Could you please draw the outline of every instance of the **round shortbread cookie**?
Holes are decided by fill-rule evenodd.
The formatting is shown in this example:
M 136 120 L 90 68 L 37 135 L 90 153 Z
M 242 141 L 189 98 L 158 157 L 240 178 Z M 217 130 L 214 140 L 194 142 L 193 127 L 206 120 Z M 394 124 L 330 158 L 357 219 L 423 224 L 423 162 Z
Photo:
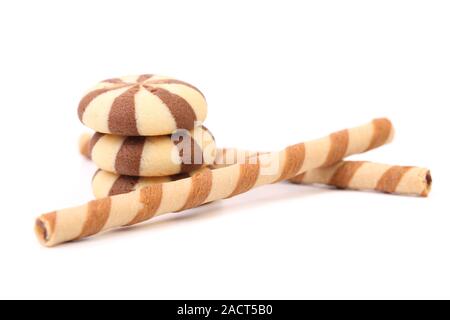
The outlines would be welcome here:
M 165 176 L 192 171 L 197 169 L 206 164 L 212 164 L 215 158 L 216 148 L 214 138 L 210 132 L 204 126 L 200 126 L 190 131 L 181 129 L 177 131 L 172 135 L 149 137 L 136 136 L 130 137 L 97 133 L 91 138 L 89 149 L 90 156 L 95 164 L 101 169 L 122 175 L 151 177 L 154 176 Z
M 185 129 L 190 130 L 204 121 L 207 114 L 207 105 L 203 94 L 195 87 L 185 82 L 168 77 L 146 74 L 137 76 L 129 76 L 104 80 L 91 89 L 80 101 L 78 109 L 78 116 L 82 123 L 98 132 L 112 134 L 128 136 L 153 136 L 170 134 L 178 129 Z
M 99 169 L 97 170 L 92 179 L 92 189 L 94 195 L 97 199 L 120 194 L 127 193 L 152 184 L 174 181 L 190 177 L 197 173 L 207 169 L 214 168 L 211 166 L 206 166 L 199 169 L 187 173 L 183 173 L 169 176 L 153 177 L 144 177 L 120 175 Z

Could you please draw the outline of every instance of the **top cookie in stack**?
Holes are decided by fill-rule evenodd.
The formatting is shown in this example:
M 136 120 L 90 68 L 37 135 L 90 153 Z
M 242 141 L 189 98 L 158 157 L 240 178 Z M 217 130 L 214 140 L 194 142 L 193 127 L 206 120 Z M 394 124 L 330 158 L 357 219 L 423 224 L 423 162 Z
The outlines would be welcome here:
M 138 76 L 129 76 L 104 80 L 91 89 L 83 98 L 79 104 L 78 115 L 82 123 L 98 132 L 127 136 L 155 136 L 172 134 L 176 129 L 193 129 L 196 123 L 201 123 L 205 120 L 207 113 L 207 105 L 203 94 L 195 87 L 185 82 L 162 76 L 146 74 Z
M 162 176 L 188 172 L 197 169 L 201 166 L 213 163 L 215 155 L 215 143 L 212 134 L 202 125 L 207 113 L 207 105 L 203 94 L 195 87 L 185 82 L 167 77 L 148 74 L 115 78 L 102 81 L 91 89 L 81 100 L 78 109 L 78 115 L 81 122 L 98 133 L 91 139 L 90 148 L 92 160 L 103 170 L 124 175 L 147 176 Z

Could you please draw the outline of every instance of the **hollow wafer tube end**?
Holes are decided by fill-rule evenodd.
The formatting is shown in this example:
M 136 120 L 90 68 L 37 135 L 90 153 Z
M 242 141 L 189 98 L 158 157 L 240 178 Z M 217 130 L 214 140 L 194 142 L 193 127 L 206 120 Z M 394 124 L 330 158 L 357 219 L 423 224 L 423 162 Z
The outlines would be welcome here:
M 40 243 L 45 246 L 49 247 L 51 246 L 50 241 L 51 238 L 53 233 L 56 220 L 56 212 L 52 212 L 40 216 L 40 217 L 35 220 L 35 225 L 34 227 L 35 233 Z
M 425 188 L 421 195 L 423 197 L 428 197 L 429 193 L 431 192 L 432 186 L 432 181 L 433 183 L 431 172 L 429 169 L 426 174 L 425 180 L 426 180 Z

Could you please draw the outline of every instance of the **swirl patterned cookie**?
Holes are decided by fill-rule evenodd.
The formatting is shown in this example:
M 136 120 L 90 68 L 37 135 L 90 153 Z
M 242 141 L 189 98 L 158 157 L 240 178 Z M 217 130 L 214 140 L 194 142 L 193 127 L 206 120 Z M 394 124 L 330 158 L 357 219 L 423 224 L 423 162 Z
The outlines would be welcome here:
M 207 113 L 207 105 L 203 94 L 195 87 L 185 82 L 167 77 L 147 74 L 137 76 L 129 76 L 104 80 L 91 89 L 80 101 L 78 109 L 78 116 L 82 123 L 97 132 L 128 136 L 153 136 L 170 134 L 178 129 L 192 130 L 196 124 L 200 124 L 205 120 Z
M 214 162 L 216 149 L 214 138 L 210 132 L 203 126 L 199 126 L 192 130 L 178 130 L 172 135 L 149 137 L 135 136 L 129 137 L 97 133 L 92 136 L 88 152 L 94 163 L 100 168 L 104 170 L 122 175 L 141 176 L 147 177 L 154 176 L 164 176 L 177 174 L 195 170 L 203 166 Z

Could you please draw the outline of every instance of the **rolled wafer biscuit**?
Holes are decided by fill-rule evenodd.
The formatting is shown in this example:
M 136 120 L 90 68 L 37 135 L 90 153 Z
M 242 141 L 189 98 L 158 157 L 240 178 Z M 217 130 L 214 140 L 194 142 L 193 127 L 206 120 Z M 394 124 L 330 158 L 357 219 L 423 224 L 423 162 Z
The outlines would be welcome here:
M 147 74 L 136 76 L 129 76 L 104 80 L 91 89 L 80 101 L 78 109 L 78 116 L 82 123 L 97 132 L 128 136 L 148 136 L 167 135 L 178 129 L 193 129 L 195 123 L 202 123 L 207 116 L 207 106 L 203 94 L 195 87 L 185 82 L 167 77 Z
M 80 154 L 87 158 L 87 159 L 91 159 L 90 152 L 91 154 L 90 147 L 90 142 L 93 135 L 89 133 L 84 133 L 80 135 L 78 143 L 79 150 Z
M 143 137 L 139 136 L 129 137 L 120 136 L 97 133 L 91 138 L 88 154 L 99 168 L 122 175 L 141 176 L 164 176 L 187 172 L 197 169 L 204 165 L 213 163 L 215 156 L 215 143 L 214 138 L 210 132 L 202 125 L 190 131 L 184 130 L 179 130 L 172 135 L 149 137 Z
M 426 168 L 403 166 L 395 166 L 364 161 L 342 161 L 334 165 L 324 168 L 313 169 L 297 176 L 288 181 L 299 184 L 320 184 L 332 186 L 343 189 L 364 190 L 369 190 L 395 194 L 412 195 L 427 197 L 431 189 L 432 179 L 430 171 Z
M 297 184 L 320 184 L 332 186 L 342 189 L 374 191 L 404 195 L 427 197 L 431 189 L 432 178 L 429 170 L 425 168 L 389 165 L 364 161 L 341 161 L 335 165 L 311 170 L 289 180 L 291 182 Z M 160 177 L 144 177 L 122 176 L 101 170 L 97 170 L 92 180 L 92 187 L 95 198 L 101 198 L 133 191 L 155 183 L 174 181 L 191 176 L 199 171 L 197 170 L 188 174 Z M 238 163 L 245 163 L 246 159 L 263 153 L 233 149 L 217 149 L 215 164 L 206 168 L 213 169 Z
M 255 187 L 291 178 L 309 170 L 322 166 L 332 160 L 353 154 L 363 152 L 389 142 L 393 134 L 392 125 L 388 119 L 377 119 L 365 125 L 331 134 L 323 138 L 290 146 L 281 151 L 264 154 L 253 158 L 255 163 L 236 164 L 213 170 L 205 170 L 189 178 L 171 182 L 154 184 L 132 192 L 91 201 L 83 205 L 51 212 L 40 216 L 36 221 L 35 228 L 36 235 L 41 243 L 46 246 L 53 246 L 65 242 L 90 236 L 109 229 L 136 224 L 150 219 L 155 216 L 170 212 L 175 212 L 195 207 L 208 202 L 231 197 L 246 192 Z
M 432 178 L 430 170 L 426 168 L 410 166 L 406 166 L 390 165 L 365 161 L 340 161 L 333 165 L 310 170 L 288 180 L 296 184 L 320 184 L 332 186 L 342 189 L 375 191 L 394 194 L 427 197 L 431 191 L 432 185 Z M 264 153 L 246 150 L 230 149 L 217 149 L 216 159 L 212 167 L 216 168 L 221 166 L 225 166 L 236 163 L 241 163 L 242 159 L 247 159 Z M 143 184 L 148 181 L 142 181 Z M 140 183 L 138 187 L 143 186 Z

